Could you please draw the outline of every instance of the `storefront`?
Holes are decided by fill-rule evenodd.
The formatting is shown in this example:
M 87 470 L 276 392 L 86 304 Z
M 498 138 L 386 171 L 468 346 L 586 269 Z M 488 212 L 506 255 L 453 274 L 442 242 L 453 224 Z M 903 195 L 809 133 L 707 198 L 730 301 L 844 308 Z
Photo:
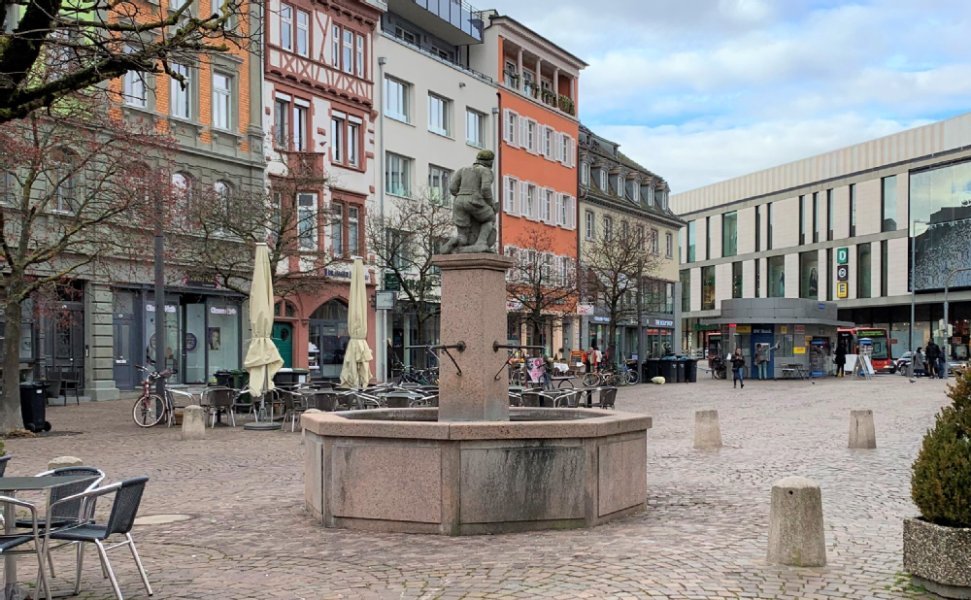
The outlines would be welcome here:
M 120 389 L 133 389 L 143 378 L 135 366 L 153 363 L 158 356 L 158 347 L 162 346 L 163 367 L 174 370 L 170 383 L 206 384 L 216 371 L 240 369 L 242 362 L 243 321 L 242 296 L 210 290 L 180 289 L 167 292 L 165 298 L 165 338 L 163 344 L 156 343 L 155 326 L 157 312 L 153 294 L 147 290 L 119 289 L 113 292 L 114 373 L 116 386 Z

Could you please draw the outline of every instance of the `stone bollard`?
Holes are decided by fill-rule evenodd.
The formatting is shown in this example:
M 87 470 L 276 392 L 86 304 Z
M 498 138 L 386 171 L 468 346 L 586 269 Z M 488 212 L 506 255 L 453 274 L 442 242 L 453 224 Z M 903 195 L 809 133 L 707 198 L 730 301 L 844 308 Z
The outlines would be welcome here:
M 50 460 L 48 464 L 48 470 L 53 470 L 66 467 L 84 466 L 84 462 L 80 458 L 72 456 L 60 456 Z
M 695 421 L 694 444 L 694 449 L 713 449 L 722 447 L 722 443 L 718 415 L 718 410 L 695 411 Z
M 852 449 L 876 449 L 875 430 L 872 410 L 853 410 L 851 412 L 848 447 Z
M 808 567 L 824 566 L 826 562 L 826 554 L 820 486 L 813 481 L 804 477 L 792 476 L 781 479 L 774 483 L 771 492 L 771 503 L 769 521 L 769 540 L 767 556 L 768 562 L 793 566 Z
M 182 427 L 182 440 L 191 440 L 204 439 L 206 436 L 206 412 L 203 407 L 196 405 L 186 406 L 183 412 Z

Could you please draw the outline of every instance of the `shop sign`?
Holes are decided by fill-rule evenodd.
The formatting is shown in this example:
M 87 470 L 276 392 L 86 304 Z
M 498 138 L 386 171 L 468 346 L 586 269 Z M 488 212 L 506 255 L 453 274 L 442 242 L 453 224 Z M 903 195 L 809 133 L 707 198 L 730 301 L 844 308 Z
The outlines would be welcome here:
M 650 325 L 654 327 L 659 327 L 674 328 L 674 320 L 659 319 L 651 319 Z
M 165 314 L 172 314 L 176 313 L 176 308 L 174 305 L 170 305 L 166 304 L 165 307 Z M 155 313 L 155 307 L 154 303 L 146 303 L 146 312 L 150 312 Z
M 605 324 L 610 322 L 609 316 L 606 316 L 596 315 L 592 317 L 592 321 L 596 323 L 603 323 Z
M 788 326 L 782 325 L 780 326 L 779 327 L 779 333 L 782 334 L 787 334 L 788 332 Z
M 753 328 L 752 332 L 755 334 L 767 334 L 771 335 L 774 331 L 770 328 Z
M 214 315 L 236 315 L 238 310 L 234 307 L 223 307 L 211 306 L 210 309 L 210 313 Z
M 848 264 L 848 258 L 849 254 L 848 247 L 838 247 L 836 253 L 836 261 L 838 265 L 844 265 Z
M 848 282 L 844 281 L 840 281 L 842 282 L 837 282 L 836 290 L 838 299 L 844 299 L 848 298 Z
M 794 354 L 806 354 L 806 350 L 805 346 L 795 346 L 793 349 Z
M 520 302 L 515 300 L 506 300 L 506 311 L 518 311 L 522 309 L 524 305 Z
M 751 334 L 752 330 L 751 325 L 736 325 L 736 334 Z
M 693 326 L 693 330 L 697 332 L 704 331 L 717 331 L 721 328 L 716 324 L 705 324 L 695 323 Z
M 794 333 L 797 334 L 805 334 L 805 325 L 797 324 L 795 325 L 794 326 Z
M 594 313 L 594 304 L 590 303 L 578 303 L 576 309 L 578 315 L 583 316 L 592 316 Z
M 397 292 L 392 290 L 377 291 L 375 297 L 375 306 L 376 310 L 393 310 L 394 308 L 397 295 Z
M 330 266 L 326 268 L 325 267 L 324 276 L 333 279 L 350 281 L 351 277 L 351 266 Z M 365 279 L 365 283 L 368 284 L 372 282 L 371 272 L 369 268 L 365 268 L 364 273 Z

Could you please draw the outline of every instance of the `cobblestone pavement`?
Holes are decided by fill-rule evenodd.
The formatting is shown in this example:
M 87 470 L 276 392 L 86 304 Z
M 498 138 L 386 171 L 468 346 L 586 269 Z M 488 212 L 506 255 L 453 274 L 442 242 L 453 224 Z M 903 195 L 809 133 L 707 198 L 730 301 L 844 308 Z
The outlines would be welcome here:
M 51 457 L 68 454 L 105 469 L 111 480 L 145 473 L 151 477 L 139 515 L 189 514 L 193 518 L 175 523 L 137 526 L 134 533 L 158 599 L 327 598 L 631 598 L 721 599 L 728 598 L 921 598 L 901 572 L 901 519 L 916 512 L 909 498 L 909 471 L 922 435 L 945 399 L 945 382 L 882 375 L 870 383 L 850 380 L 751 382 L 737 391 L 726 382 L 706 379 L 696 384 L 641 385 L 620 390 L 617 408 L 654 416 L 654 428 L 648 432 L 648 509 L 643 513 L 593 529 L 459 538 L 325 530 L 304 514 L 301 433 L 218 428 L 204 441 L 180 441 L 177 429 L 137 429 L 130 419 L 131 400 L 49 408 L 55 431 L 81 434 L 8 440 L 8 450 L 15 455 L 7 474 L 30 474 L 42 470 Z M 789 568 L 765 564 L 771 482 L 790 474 L 808 476 L 822 485 L 829 565 L 823 568 Z M 717 407 L 725 448 L 703 453 L 692 449 L 693 412 Z M 846 449 L 850 409 L 874 409 L 878 449 L 867 451 Z M 118 549 L 112 558 L 128 598 L 145 595 L 130 557 Z M 113 598 L 90 553 L 82 583 L 82 599 Z M 55 559 L 60 573 L 55 589 L 66 589 L 73 566 L 70 551 Z M 22 577 L 33 573 L 23 561 Z

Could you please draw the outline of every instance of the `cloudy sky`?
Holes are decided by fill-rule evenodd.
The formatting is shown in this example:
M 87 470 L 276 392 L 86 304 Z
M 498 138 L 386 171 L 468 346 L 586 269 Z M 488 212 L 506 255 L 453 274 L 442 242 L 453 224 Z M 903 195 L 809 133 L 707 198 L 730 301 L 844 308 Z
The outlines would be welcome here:
M 971 3 L 947 0 L 657 0 L 480 0 L 477 8 L 494 8 L 515 18 L 585 60 L 590 65 L 581 75 L 580 109 L 583 122 L 602 135 L 621 143 L 623 152 L 666 179 L 675 193 L 971 111 L 971 53 L 967 44 L 971 23 Z

